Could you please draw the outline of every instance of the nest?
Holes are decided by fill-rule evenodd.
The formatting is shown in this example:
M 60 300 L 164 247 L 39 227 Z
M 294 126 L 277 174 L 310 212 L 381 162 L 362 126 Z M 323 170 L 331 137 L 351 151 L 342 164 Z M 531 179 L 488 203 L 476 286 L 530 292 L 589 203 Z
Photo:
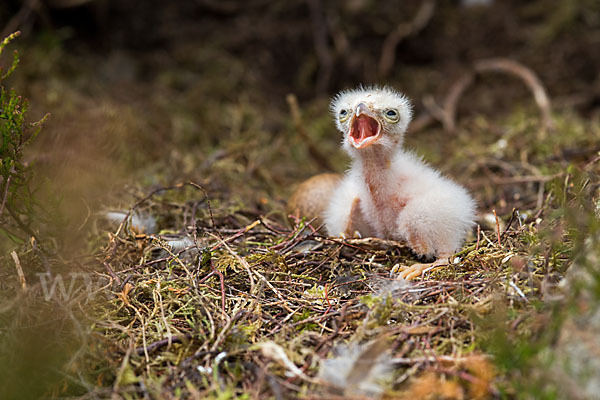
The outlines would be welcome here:
M 532 253 L 531 240 L 538 237 L 539 221 L 527 221 L 515 211 L 501 230 L 499 219 L 494 230 L 481 230 L 447 266 L 427 273 L 419 280 L 408 282 L 389 274 L 394 265 L 416 262 L 409 249 L 401 243 L 377 239 L 342 239 L 323 236 L 310 221 L 297 221 L 291 226 L 253 210 L 231 211 L 224 200 L 213 210 L 208 192 L 192 182 L 168 188 L 159 188 L 141 199 L 128 211 L 100 254 L 105 285 L 101 290 L 107 301 L 99 303 L 94 323 L 114 368 L 98 376 L 97 383 L 123 393 L 184 393 L 201 398 L 248 394 L 260 397 L 372 398 L 381 396 L 403 398 L 428 386 L 431 393 L 456 398 L 484 398 L 498 392 L 494 385 L 495 367 L 481 348 L 486 339 L 507 329 L 516 329 L 535 314 L 533 303 L 543 298 L 543 286 L 548 281 L 549 261 L 555 268 L 568 261 L 568 254 Z M 159 233 L 140 232 L 142 214 L 158 220 Z M 506 317 L 511 312 L 521 313 L 516 320 Z M 442 378 L 445 384 L 430 386 L 431 382 Z

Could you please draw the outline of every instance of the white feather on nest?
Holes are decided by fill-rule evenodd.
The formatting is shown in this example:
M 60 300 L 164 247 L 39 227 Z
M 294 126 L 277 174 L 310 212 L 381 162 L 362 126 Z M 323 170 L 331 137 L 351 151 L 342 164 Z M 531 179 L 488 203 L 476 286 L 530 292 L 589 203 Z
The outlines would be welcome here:
M 341 345 L 334 349 L 335 357 L 321 360 L 319 375 L 320 380 L 340 391 L 346 396 L 367 396 L 371 398 L 380 398 L 391 375 L 392 367 L 391 359 L 387 351 L 389 347 L 385 339 L 381 338 L 363 345 L 357 344 Z

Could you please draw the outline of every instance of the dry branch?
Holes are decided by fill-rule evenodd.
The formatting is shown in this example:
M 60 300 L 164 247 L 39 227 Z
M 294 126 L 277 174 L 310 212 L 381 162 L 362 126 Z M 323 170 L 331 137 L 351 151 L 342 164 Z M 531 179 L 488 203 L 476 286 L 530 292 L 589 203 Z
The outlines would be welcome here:
M 19 29 L 30 16 L 32 12 L 37 10 L 40 7 L 39 0 L 26 0 L 23 4 L 21 8 L 8 22 L 5 26 L 0 35 L 3 38 L 7 36 L 11 33 Z
M 529 68 L 513 60 L 507 59 L 499 58 L 497 59 L 487 59 L 481 60 L 475 63 L 475 69 L 478 73 L 490 71 L 501 72 L 514 75 L 521 79 L 531 91 L 535 101 L 541 112 L 544 131 L 552 127 L 553 123 L 551 113 L 551 104 L 547 92 L 537 75 Z
M 325 12 L 321 0 L 306 0 L 310 10 L 311 21 L 313 29 L 312 28 L 313 43 L 319 62 L 320 69 L 317 77 L 316 90 L 318 94 L 326 93 L 333 70 L 333 57 L 330 50 L 328 42 L 328 36 L 327 22 L 325 16 Z
M 12 250 L 11 255 L 13 259 L 19 280 L 22 291 L 26 291 L 27 290 L 27 286 L 25 277 L 20 261 L 16 252 Z
M 456 126 L 456 113 L 458 103 L 466 90 L 472 85 L 475 80 L 475 74 L 482 74 L 488 72 L 499 72 L 515 76 L 524 82 L 527 87 L 529 88 L 540 111 L 542 119 L 542 128 L 540 131 L 540 139 L 544 139 L 546 135 L 547 130 L 553 127 L 550 100 L 545 89 L 537 75 L 529 68 L 513 60 L 501 58 L 496 59 L 485 59 L 476 62 L 473 67 L 473 72 L 467 73 L 457 80 L 451 87 L 446 96 L 442 107 L 437 106 L 431 99 L 424 103 L 431 116 L 442 123 L 446 131 L 453 132 Z
M 420 32 L 427 26 L 433 15 L 435 10 L 435 0 L 425 0 L 421 5 L 414 17 L 412 21 L 400 23 L 384 40 L 382 46 L 380 58 L 378 65 L 378 72 L 380 77 L 384 78 L 388 76 L 395 63 L 396 49 L 400 42 L 407 38 Z

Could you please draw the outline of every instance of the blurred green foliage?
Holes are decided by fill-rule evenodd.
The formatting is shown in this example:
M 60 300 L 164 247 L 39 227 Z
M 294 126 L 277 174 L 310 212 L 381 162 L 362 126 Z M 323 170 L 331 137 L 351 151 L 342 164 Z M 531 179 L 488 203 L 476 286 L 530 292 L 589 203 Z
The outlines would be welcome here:
M 31 186 L 31 172 L 23 158 L 23 150 L 38 134 L 46 117 L 36 123 L 26 123 L 28 104 L 27 100 L 18 95 L 14 89 L 7 89 L 4 85 L 5 79 L 13 73 L 19 62 L 18 54 L 15 50 L 11 66 L 4 72 L 0 67 L 0 135 L 2 139 L 0 150 L 0 232 L 13 242 L 21 244 L 25 242 L 26 235 L 36 237 L 35 232 L 31 226 L 33 217 L 37 209 Z M 20 34 L 15 32 L 4 39 L 0 44 L 0 56 L 6 46 Z

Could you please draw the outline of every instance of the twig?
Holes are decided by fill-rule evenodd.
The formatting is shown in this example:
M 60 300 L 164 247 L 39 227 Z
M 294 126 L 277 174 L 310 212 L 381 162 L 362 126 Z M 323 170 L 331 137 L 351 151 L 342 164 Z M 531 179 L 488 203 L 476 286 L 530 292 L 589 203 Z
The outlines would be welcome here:
M 155 306 L 157 302 L 160 310 L 160 315 L 166 331 L 168 341 L 168 345 L 167 350 L 171 347 L 173 336 L 170 326 L 166 319 L 162 293 L 161 292 L 161 280 L 157 280 L 155 288 L 152 293 Z M 144 352 L 147 354 L 147 351 Z
M 443 111 L 433 115 L 433 117 L 439 120 L 443 124 L 446 131 L 451 132 L 456 128 L 456 117 L 457 105 L 464 92 L 472 85 L 475 80 L 475 74 L 481 74 L 487 72 L 499 72 L 513 75 L 522 80 L 532 93 L 536 104 L 540 110 L 542 118 L 542 126 L 539 139 L 545 139 L 547 130 L 553 128 L 553 122 L 551 112 L 551 103 L 546 91 L 537 75 L 529 68 L 513 60 L 502 58 L 482 59 L 474 63 L 472 72 L 468 72 L 456 81 L 451 87 L 444 101 Z
M 2 202 L 0 205 L 0 215 L 2 215 L 5 205 L 8 195 L 8 191 L 10 184 L 11 176 L 8 176 L 7 181 L 6 179 L 6 184 L 5 188 Z
M 484 179 L 476 179 L 470 182 L 470 187 L 477 187 L 489 185 L 490 181 L 496 185 L 508 185 L 526 183 L 539 183 L 543 189 L 543 183 L 548 182 L 558 177 L 564 176 L 564 173 L 559 173 L 552 175 L 543 176 L 529 175 L 509 177 L 499 177 L 496 175 L 491 173 Z
M 333 59 L 329 48 L 328 41 L 327 22 L 325 18 L 321 0 L 306 0 L 310 10 L 311 22 L 312 23 L 313 43 L 320 65 L 319 73 L 316 85 L 316 90 L 318 94 L 326 93 L 333 70 Z
M 255 283 L 254 279 L 252 275 L 250 266 L 247 261 L 236 252 L 228 245 L 226 240 L 219 238 L 220 242 L 232 256 L 234 256 L 246 270 L 249 276 L 251 287 L 250 294 L 255 294 Z M 252 227 L 253 223 L 248 227 Z M 249 230 L 252 228 L 248 229 Z
M 328 305 L 328 307 L 325 312 L 324 312 L 321 320 L 325 318 L 332 308 L 332 306 L 331 302 L 329 298 L 329 283 L 326 283 L 324 287 L 324 296 L 326 301 Z
M 516 291 L 519 296 L 523 298 L 526 302 L 529 302 L 529 300 L 518 286 L 511 280 L 510 282 L 509 280 L 509 285 Z
M 599 161 L 600 161 L 600 155 L 598 155 L 584 165 L 583 168 L 584 170 L 588 170 L 588 169 Z
M 216 275 L 219 277 L 220 284 L 221 302 L 221 309 L 223 316 L 227 316 L 225 309 L 225 295 L 224 276 L 222 272 L 215 268 L 213 263 L 209 260 L 210 269 L 211 267 L 211 272 L 197 282 L 201 284 L 210 278 L 211 276 Z
M 0 38 L 6 37 L 9 33 L 13 32 L 19 28 L 29 17 L 32 12 L 39 7 L 39 0 L 26 0 L 20 10 L 11 18 L 5 26 L 1 34 Z
M 251 224 L 241 229 L 233 235 L 225 239 L 220 239 L 220 241 L 210 249 L 213 251 L 217 249 L 221 246 L 228 242 L 229 242 L 245 234 L 255 227 L 261 224 L 261 220 L 256 220 Z
M 382 239 L 374 237 L 368 238 L 361 238 L 341 239 L 330 237 L 315 236 L 315 239 L 327 241 L 339 244 L 359 250 L 368 252 L 373 250 L 400 249 L 404 249 L 408 251 L 409 247 L 406 243 L 393 240 Z
M 193 182 L 189 181 L 166 187 L 161 187 L 154 190 L 144 197 L 136 202 L 128 211 L 123 219 L 116 232 L 114 236 L 118 236 L 122 230 L 127 220 L 131 215 L 135 209 L 158 193 L 175 189 L 179 189 L 186 186 L 191 186 L 201 191 L 204 195 L 206 199 L 210 217 L 213 228 L 215 225 L 208 195 L 203 187 Z
M 91 209 L 86 201 L 82 198 L 81 200 L 86 207 L 87 209 L 87 214 L 82 223 L 77 230 L 78 232 L 81 231 L 86 224 L 92 214 L 92 213 Z
M 525 83 L 532 93 L 535 101 L 541 112 L 543 123 L 542 137 L 539 139 L 545 138 L 546 130 L 552 127 L 553 123 L 551 113 L 551 104 L 546 91 L 540 80 L 534 72 L 529 68 L 513 60 L 501 58 L 495 59 L 486 59 L 478 61 L 475 65 L 475 71 L 480 72 L 492 71 L 509 73 L 517 76 Z
M 268 286 L 282 302 L 282 307 L 291 313 L 294 312 L 287 304 L 287 302 L 278 290 L 261 274 L 258 271 L 254 270 L 255 271 L 251 271 Z
M 211 267 L 215 273 L 219 278 L 220 282 L 221 298 L 221 308 L 222 314 L 226 316 L 227 315 L 225 309 L 225 296 L 226 298 L 225 291 L 224 276 L 222 272 L 215 268 L 211 260 L 210 265 Z
M 16 252 L 12 250 L 11 255 L 14 261 L 17 273 L 20 283 L 22 291 L 26 291 L 27 290 L 27 286 L 24 274 L 21 265 L 20 261 Z
M 462 94 L 474 81 L 475 77 L 473 73 L 467 73 L 453 84 L 448 92 L 444 101 L 444 117 L 442 121 L 445 131 L 451 132 L 455 130 L 456 120 L 457 104 Z
M 425 0 L 421 5 L 414 17 L 412 21 L 399 24 L 384 40 L 382 45 L 381 54 L 378 66 L 379 77 L 384 78 L 388 76 L 395 62 L 396 48 L 401 41 L 412 35 L 415 35 L 426 27 L 434 14 L 435 6 L 435 0 Z
M 103 264 L 106 270 L 110 276 L 114 279 L 117 284 L 117 285 L 121 285 L 121 281 L 120 279 L 114 272 L 108 263 L 108 261 L 104 261 Z
M 52 7 L 59 8 L 68 8 L 77 7 L 94 1 L 96 0 L 49 0 L 48 2 Z
M 498 217 L 495 209 L 492 210 L 496 223 L 496 230 L 498 243 L 499 247 L 502 247 L 500 231 L 499 219 Z
M 191 334 L 184 335 L 166 338 L 150 344 L 145 347 L 140 347 L 135 350 L 138 355 L 144 355 L 145 351 L 149 353 L 155 350 L 165 346 L 171 343 L 181 343 L 192 338 L 194 336 Z
M 129 361 L 131 354 L 134 349 L 134 340 L 130 337 L 130 342 L 117 373 L 113 387 L 113 392 L 115 395 L 118 391 L 123 377 L 126 371 L 127 366 L 129 365 Z
M 428 112 L 424 112 L 417 116 L 414 120 L 410 125 L 410 129 L 409 127 L 411 133 L 416 133 L 421 131 L 430 126 L 435 120 Z
M 433 96 L 429 95 L 423 97 L 423 105 L 431 117 L 436 120 L 442 123 L 442 124 L 447 131 L 451 131 L 450 126 L 454 126 L 447 111 L 436 102 Z
M 21 230 L 37 240 L 39 240 L 37 236 L 29 226 L 22 222 L 18 215 L 8 206 L 6 206 L 6 209 Z
M 503 232 L 502 233 L 501 237 L 504 238 L 507 234 L 512 224 L 516 218 L 517 211 L 516 208 L 513 208 L 511 215 Z

